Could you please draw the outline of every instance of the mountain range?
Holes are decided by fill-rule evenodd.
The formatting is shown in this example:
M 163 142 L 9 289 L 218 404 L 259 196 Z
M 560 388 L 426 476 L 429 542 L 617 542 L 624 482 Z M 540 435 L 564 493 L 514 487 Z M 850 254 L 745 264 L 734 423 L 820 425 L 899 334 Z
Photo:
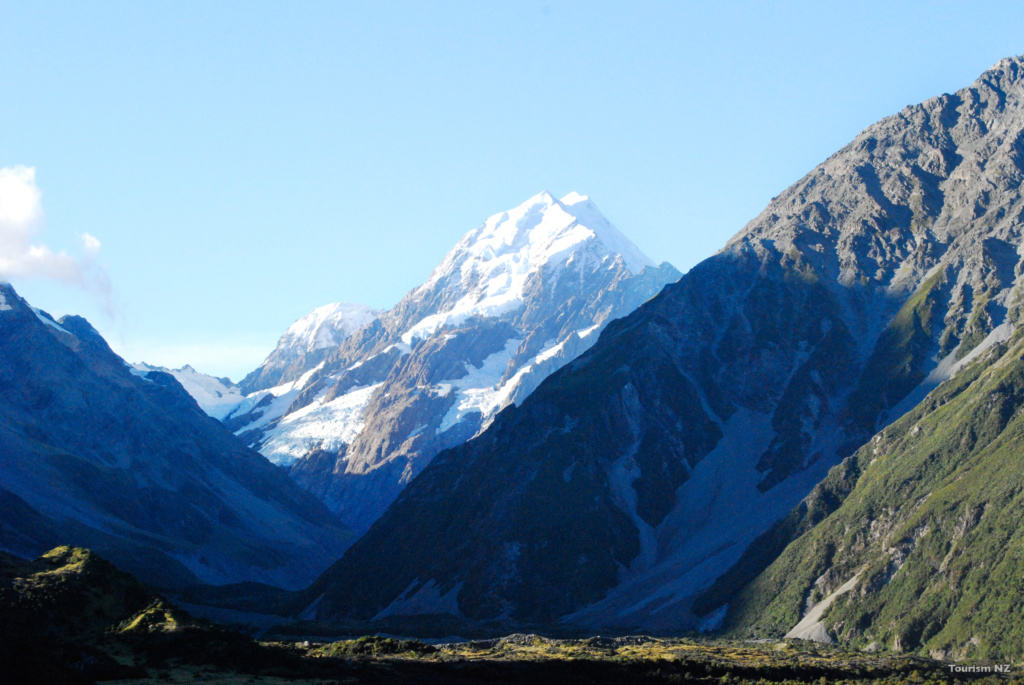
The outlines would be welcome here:
M 993 580 L 1020 582 L 1012 558 L 1019 546 L 1003 522 L 1015 501 L 1011 485 L 971 496 L 950 494 L 974 467 L 970 455 L 1011 429 L 1019 404 L 1010 378 L 1021 267 L 1021 182 L 1024 168 L 1024 61 L 1004 59 L 967 88 L 912 106 L 875 124 L 780 195 L 726 246 L 630 315 L 609 325 L 597 344 L 542 383 L 525 401 L 500 413 L 486 432 L 437 456 L 391 507 L 301 599 L 306 612 L 323 620 L 435 614 L 580 626 L 581 630 L 681 630 L 725 627 L 783 636 L 833 592 L 846 592 L 824 616 L 817 637 L 853 636 L 900 650 L 940 642 L 960 655 L 999 653 L 1005 639 L 985 635 L 982 618 L 1020 626 L 1016 611 L 993 590 Z M 936 412 L 940 398 L 983 358 L 993 366 L 972 384 L 968 400 L 999 415 Z M 899 442 L 900 427 L 917 437 L 929 429 L 957 442 L 933 453 Z M 973 544 L 993 571 L 964 577 L 963 544 Z M 1011 464 L 1012 443 L 1004 443 L 979 472 L 994 477 Z M 915 406 L 932 417 L 876 433 Z M 962 619 L 970 596 L 986 596 L 985 613 Z M 848 490 L 814 490 L 835 478 Z M 936 472 L 926 477 L 913 460 L 923 460 Z M 930 599 L 913 608 L 919 590 Z

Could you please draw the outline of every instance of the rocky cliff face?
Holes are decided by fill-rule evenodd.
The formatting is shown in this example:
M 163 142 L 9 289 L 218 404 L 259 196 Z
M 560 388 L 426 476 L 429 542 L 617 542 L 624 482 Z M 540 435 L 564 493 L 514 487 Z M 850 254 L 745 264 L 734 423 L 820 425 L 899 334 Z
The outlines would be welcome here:
M 56 321 L 25 303 L 8 284 L 0 284 L 0 502 L 0 548 L 31 557 L 57 544 L 87 544 L 145 580 L 167 586 L 203 581 L 213 583 L 255 580 L 292 587 L 304 585 L 344 548 L 350 537 L 333 515 L 260 455 L 246 448 L 217 421 L 207 416 L 172 376 L 159 372 L 139 373 L 114 354 L 95 330 L 81 317 L 68 316 Z
M 274 461 L 288 465 L 298 482 L 323 500 L 357 531 L 365 530 L 440 450 L 466 441 L 487 426 L 500 409 L 523 400 L 541 380 L 592 345 L 607 322 L 634 309 L 679 275 L 670 265 L 655 266 L 602 216 L 589 198 L 573 193 L 559 200 L 544 192 L 513 209 L 493 216 L 462 239 L 422 285 L 409 293 L 394 307 L 341 341 L 314 365 L 292 369 L 289 383 L 250 394 L 245 404 L 226 419 L 227 424 Z
M 723 249 L 631 315 L 607 327 L 598 344 L 540 385 L 520 406 L 503 411 L 482 436 L 439 455 L 368 533 L 305 596 L 322 618 L 440 612 L 475 618 L 567 622 L 588 627 L 676 629 L 716 625 L 723 613 L 695 600 L 733 567 L 751 543 L 787 514 L 833 466 L 957 370 L 962 360 L 1006 337 L 1015 324 L 1007 317 L 1021 273 L 1021 182 L 1024 166 L 1024 61 L 1012 58 L 999 63 L 968 88 L 915 105 L 877 123 L 780 195 Z

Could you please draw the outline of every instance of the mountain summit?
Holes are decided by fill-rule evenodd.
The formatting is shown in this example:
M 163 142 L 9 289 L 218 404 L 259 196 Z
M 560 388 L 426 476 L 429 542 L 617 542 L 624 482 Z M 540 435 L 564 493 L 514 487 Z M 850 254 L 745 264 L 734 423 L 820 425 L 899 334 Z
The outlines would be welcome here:
M 573 192 L 559 200 L 543 191 L 515 208 L 494 215 L 464 236 L 423 283 L 387 312 L 363 315 L 361 328 L 317 350 L 318 356 L 291 356 L 286 374 L 274 356 L 245 379 L 251 393 L 225 422 L 271 460 L 290 466 L 297 481 L 322 499 L 357 531 L 365 530 L 439 450 L 466 441 L 485 427 L 502 408 L 521 401 L 541 380 L 592 345 L 607 322 L 628 313 L 680 275 L 668 263 L 657 266 L 605 219 L 589 198 Z M 288 329 L 277 349 L 288 349 L 294 332 Z
M 620 258 L 628 271 L 635 275 L 653 263 L 603 217 L 587 196 L 571 193 L 559 201 L 546 191 L 534 196 L 514 209 L 491 216 L 482 226 L 468 233 L 443 260 L 426 282 L 411 294 L 412 298 L 427 299 L 436 292 L 441 298 L 436 312 L 416 323 L 401 336 L 407 344 L 413 337 L 423 337 L 437 327 L 454 324 L 473 316 L 493 316 L 523 307 L 529 278 L 548 265 L 569 265 L 574 261 L 567 258 L 606 260 Z

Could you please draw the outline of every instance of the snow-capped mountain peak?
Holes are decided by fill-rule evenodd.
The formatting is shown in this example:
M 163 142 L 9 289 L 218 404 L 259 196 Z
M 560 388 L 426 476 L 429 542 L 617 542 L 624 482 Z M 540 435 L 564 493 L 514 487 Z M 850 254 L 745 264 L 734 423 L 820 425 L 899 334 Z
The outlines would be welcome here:
M 403 343 L 431 334 L 442 326 L 457 324 L 473 316 L 499 316 L 522 306 L 526 287 L 532 276 L 547 266 L 569 265 L 575 255 L 585 253 L 598 260 L 621 258 L 629 272 L 636 275 L 654 263 L 604 217 L 588 196 L 573 191 L 558 201 L 550 192 L 544 191 L 533 196 L 515 208 L 492 215 L 480 226 L 466 234 L 433 272 L 427 282 L 413 293 L 415 297 L 422 297 L 434 291 L 442 290 L 440 310 L 422 319 L 403 334 Z
M 458 269 L 464 280 L 490 263 L 504 264 L 514 262 L 523 270 L 533 271 L 587 240 L 596 239 L 606 253 L 621 255 L 630 271 L 635 274 L 654 263 L 608 221 L 589 197 L 573 191 L 558 200 L 546 190 L 533 196 L 515 208 L 492 215 L 479 227 L 467 233 L 448 254 L 420 290 L 426 290 Z
M 365 530 L 435 454 L 476 434 L 503 408 L 523 400 L 543 379 L 593 345 L 606 323 L 631 311 L 681 275 L 667 263 L 657 267 L 607 221 L 586 195 L 571 193 L 560 200 L 543 191 L 514 208 L 493 215 L 464 235 L 422 285 L 408 292 L 397 305 L 332 348 L 304 349 L 319 340 L 318 326 L 326 327 L 334 311 L 323 307 L 293 325 L 269 359 L 240 384 L 247 397 L 224 421 L 272 461 L 289 466 L 298 481 L 320 497 L 357 531 Z
M 339 302 L 319 307 L 294 322 L 282 336 L 279 346 L 291 346 L 309 351 L 336 347 L 345 338 L 377 318 L 378 312 L 362 304 Z
M 591 229 L 597 239 L 610 251 L 623 257 L 627 268 L 635 275 L 640 273 L 645 267 L 656 265 L 635 244 L 607 220 L 589 196 L 572 191 L 559 200 L 559 204 L 581 224 Z

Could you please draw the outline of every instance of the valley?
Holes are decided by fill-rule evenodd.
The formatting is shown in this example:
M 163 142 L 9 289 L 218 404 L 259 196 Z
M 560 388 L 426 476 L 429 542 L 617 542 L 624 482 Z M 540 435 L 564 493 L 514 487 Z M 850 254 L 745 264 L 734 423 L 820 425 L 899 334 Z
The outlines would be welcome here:
M 778 195 L 717 252 L 685 272 L 650 258 L 608 220 L 587 195 L 540 192 L 465 232 L 426 278 L 387 309 L 340 301 L 318 307 L 286 328 L 271 353 L 240 381 L 122 358 L 83 316 L 51 316 L 0 280 L 0 648 L 15 682 L 850 682 L 1012 682 L 1024 667 L 1024 540 L 1020 527 L 1024 488 L 1024 57 L 1008 57 L 959 90 L 927 99 L 874 123 Z

